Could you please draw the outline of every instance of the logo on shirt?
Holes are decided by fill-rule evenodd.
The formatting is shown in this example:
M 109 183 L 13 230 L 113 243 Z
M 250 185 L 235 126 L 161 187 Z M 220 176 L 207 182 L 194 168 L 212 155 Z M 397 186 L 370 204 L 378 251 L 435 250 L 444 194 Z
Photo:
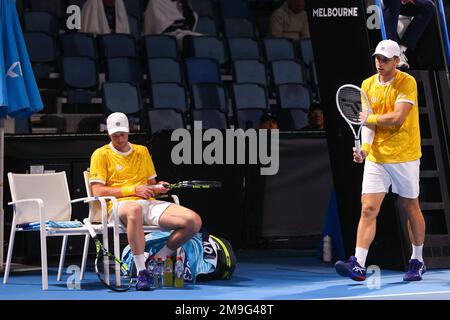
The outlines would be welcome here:
M 115 166 L 116 170 L 119 171 L 123 169 L 123 167 L 122 166 L 118 164 L 118 165 Z
M 371 99 L 372 103 L 376 103 L 376 97 L 372 97 Z

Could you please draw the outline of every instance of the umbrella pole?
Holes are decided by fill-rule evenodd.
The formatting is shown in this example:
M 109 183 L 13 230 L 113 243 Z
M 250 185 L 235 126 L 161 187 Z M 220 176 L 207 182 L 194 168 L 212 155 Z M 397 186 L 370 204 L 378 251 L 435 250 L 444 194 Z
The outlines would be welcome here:
M 4 185 L 4 120 L 2 117 L 0 120 L 0 270 L 3 271 L 4 267 L 4 216 L 3 201 L 4 201 L 3 197 Z

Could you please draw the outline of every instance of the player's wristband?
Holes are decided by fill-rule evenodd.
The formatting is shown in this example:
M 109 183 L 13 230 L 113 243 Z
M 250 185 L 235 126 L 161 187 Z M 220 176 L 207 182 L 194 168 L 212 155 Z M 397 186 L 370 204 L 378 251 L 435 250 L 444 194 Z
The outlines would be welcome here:
M 374 125 L 378 124 L 378 115 L 376 114 L 372 114 L 368 116 L 367 121 L 368 124 Z
M 123 197 L 135 195 L 135 187 L 133 186 L 130 186 L 126 187 L 122 187 L 121 189 L 122 195 Z

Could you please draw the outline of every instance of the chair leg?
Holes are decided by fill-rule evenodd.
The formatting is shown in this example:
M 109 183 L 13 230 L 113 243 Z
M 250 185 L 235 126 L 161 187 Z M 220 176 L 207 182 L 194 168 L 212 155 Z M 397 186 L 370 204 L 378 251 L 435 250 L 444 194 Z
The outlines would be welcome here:
M 13 222 L 11 230 L 10 238 L 8 246 L 8 250 L 6 263 L 3 282 L 6 285 L 9 279 L 9 272 L 10 272 L 12 256 L 14 243 L 16 230 L 14 219 Z
M 80 281 L 83 280 L 87 262 L 88 249 L 89 247 L 90 235 L 85 235 L 85 239 L 83 253 L 81 268 L 80 277 Z
M 48 290 L 48 275 L 47 254 L 46 237 L 45 224 L 43 228 L 41 225 L 40 239 L 41 245 L 41 258 L 42 278 L 42 289 L 44 290 Z
M 57 281 L 60 281 L 61 279 L 62 270 L 64 266 L 65 257 L 66 253 L 68 236 L 66 235 L 64 235 L 61 249 L 61 252 L 59 264 L 57 277 Z
M 120 236 L 119 227 L 114 224 L 113 231 L 114 251 L 114 255 L 118 258 L 120 259 Z M 120 265 L 117 263 L 115 263 L 115 271 L 116 285 L 119 286 L 121 285 L 120 269 Z

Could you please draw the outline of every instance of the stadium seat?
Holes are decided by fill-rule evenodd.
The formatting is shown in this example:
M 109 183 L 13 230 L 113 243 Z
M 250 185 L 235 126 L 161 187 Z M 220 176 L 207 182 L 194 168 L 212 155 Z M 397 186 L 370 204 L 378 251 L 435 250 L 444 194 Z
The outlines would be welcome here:
M 209 83 L 204 83 L 202 84 L 198 84 L 192 85 L 191 91 L 192 97 L 192 107 L 195 109 L 218 109 L 224 112 L 228 112 L 228 103 L 226 91 L 222 85 L 213 84 Z
M 310 65 L 314 63 L 314 56 L 313 51 L 312 44 L 310 39 L 301 39 L 299 42 L 300 53 L 301 59 L 306 65 Z
M 55 40 L 53 37 L 45 33 L 39 32 L 24 32 L 24 38 L 32 65 L 34 74 L 37 79 L 44 79 L 49 78 L 50 73 L 55 72 L 57 68 L 56 67 L 57 57 L 56 52 L 57 52 Z
M 24 13 L 24 25 L 25 31 L 32 32 L 44 32 L 49 34 L 53 36 L 57 36 L 59 32 L 59 26 L 57 17 L 48 12 L 42 11 L 33 12 L 35 11 L 29 11 Z
M 80 9 L 81 9 L 87 0 L 68 0 L 67 5 L 68 6 L 72 5 L 76 5 L 80 7 Z
M 212 17 L 208 16 L 200 16 L 197 23 L 195 30 L 195 32 L 197 32 L 205 35 L 218 36 L 218 30 L 217 25 L 215 21 Z
M 103 85 L 103 101 L 107 114 L 116 112 L 120 112 L 124 113 L 128 115 L 139 115 L 142 108 L 141 96 L 139 87 L 133 84 L 125 82 L 105 82 Z
M 188 102 L 186 89 L 181 85 L 177 83 L 156 83 L 150 85 L 149 91 L 150 99 L 150 107 L 156 109 L 175 109 L 185 114 L 188 110 Z
M 137 17 L 129 15 L 128 16 L 129 26 L 131 35 L 137 40 L 139 40 L 141 36 L 141 31 L 142 29 L 139 21 Z
M 227 115 L 223 112 L 219 110 L 215 109 L 204 109 L 200 110 L 192 110 L 192 121 L 202 121 L 202 129 L 208 129 L 212 128 L 221 129 L 227 129 L 228 127 Z M 194 126 L 193 122 L 191 126 Z
M 215 9 L 214 4 L 212 0 L 190 0 L 191 4 L 194 11 L 200 16 L 218 17 Z
M 261 61 L 255 60 L 238 60 L 233 62 L 234 79 L 236 83 L 252 83 L 261 84 L 267 87 L 268 85 L 268 79 L 265 65 Z
M 255 28 L 252 22 L 245 18 L 224 18 L 224 28 L 225 34 L 227 38 L 242 37 L 256 37 Z
M 269 104 L 267 92 L 264 86 L 256 84 L 233 84 L 232 89 L 232 96 L 233 106 L 235 110 L 244 109 L 254 109 L 269 110 L 270 106 Z
M 97 45 L 95 39 L 91 34 L 75 32 L 69 32 L 61 35 L 61 43 L 62 55 L 68 57 L 89 57 L 94 59 L 98 59 L 98 52 Z
M 148 109 L 147 112 L 150 131 L 151 135 L 162 132 L 162 131 L 173 130 L 185 127 L 185 122 L 183 114 L 174 109 Z
M 127 34 L 107 34 L 99 36 L 101 45 L 103 50 L 103 55 L 105 58 L 126 57 L 136 57 L 138 56 L 135 39 L 131 35 Z
M 144 37 L 144 41 L 146 54 L 147 59 L 161 57 L 166 57 L 171 58 L 178 59 L 178 55 L 177 42 L 175 36 L 163 35 L 148 35 Z
M 87 57 L 62 57 L 62 77 L 69 103 L 90 103 L 93 96 L 95 96 L 98 85 L 98 74 L 95 60 Z
M 237 109 L 235 116 L 236 124 L 235 124 L 237 129 L 238 128 L 245 130 L 252 128 L 254 129 L 258 129 L 259 127 L 262 116 L 265 114 L 264 110 L 258 109 L 240 109 L 238 111 Z
M 153 83 L 164 82 L 170 82 L 183 83 L 180 63 L 176 60 L 172 58 L 153 58 L 147 60 L 148 72 L 149 81 Z
M 144 13 L 145 9 L 146 8 L 142 8 L 141 3 L 142 5 L 141 0 L 125 0 L 124 2 L 123 0 L 128 16 L 130 16 L 134 17 L 140 21 L 142 20 L 143 11 Z
M 202 58 L 185 58 L 186 74 L 186 78 L 189 85 L 201 83 L 215 83 L 219 84 L 222 83 L 219 66 L 215 60 Z
M 248 18 L 250 15 L 250 11 L 249 7 L 248 0 L 220 0 L 220 4 L 221 12 L 223 19 L 228 18 L 236 17 L 241 18 Z
M 278 61 L 273 61 L 271 64 L 271 72 L 273 84 L 275 87 L 281 84 L 296 83 L 305 83 L 304 76 L 304 72 L 301 64 L 293 60 L 280 60 Z
M 299 130 L 306 126 L 308 121 L 308 115 L 307 110 L 301 109 L 281 109 L 277 114 L 277 120 L 279 127 L 280 131 L 288 131 Z
M 308 87 L 304 85 L 300 84 L 285 84 L 277 87 L 277 103 L 280 109 L 301 109 L 308 110 L 311 105 L 311 95 Z
M 230 54 L 230 58 L 232 61 L 239 60 L 244 60 L 248 59 L 255 60 L 259 60 L 261 57 L 260 50 L 257 40 L 250 38 L 243 37 L 239 38 L 232 38 L 228 39 L 228 45 Z
M 267 61 L 271 62 L 277 60 L 296 60 L 296 51 L 294 45 L 294 43 L 291 39 L 285 38 L 267 37 L 263 39 L 264 45 L 264 49 Z
M 106 60 L 107 71 L 106 74 L 107 80 L 111 82 L 130 82 L 135 84 L 139 86 L 143 83 L 142 67 L 139 59 L 133 58 L 121 57 L 123 58 L 110 58 Z
M 188 57 L 204 58 L 208 58 L 212 59 L 216 61 L 221 65 L 225 64 L 228 60 L 223 41 L 221 38 L 213 36 L 185 36 L 183 40 L 184 49 Z
M 63 17 L 65 13 L 65 9 L 66 7 L 64 1 L 58 0 L 29 0 L 31 11 L 45 11 L 50 13 L 56 16 L 58 19 Z

